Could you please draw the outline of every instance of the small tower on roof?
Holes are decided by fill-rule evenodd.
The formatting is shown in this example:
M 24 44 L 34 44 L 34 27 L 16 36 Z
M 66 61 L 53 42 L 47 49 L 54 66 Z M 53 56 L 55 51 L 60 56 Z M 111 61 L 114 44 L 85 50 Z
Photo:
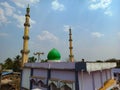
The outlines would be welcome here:
M 72 37 L 71 26 L 69 29 L 69 47 L 70 53 L 69 58 L 70 62 L 74 62 L 74 57 L 73 53 L 72 49 L 73 51 L 72 41 Z
M 29 4 L 28 7 L 26 9 L 25 21 L 24 26 L 24 30 L 23 43 L 23 49 L 21 50 L 22 58 L 22 66 L 23 68 L 24 64 L 28 62 L 28 55 L 30 51 L 29 51 L 28 47 L 29 33 L 30 21 L 29 23 L 30 17 L 30 13 L 29 15 L 30 11 Z

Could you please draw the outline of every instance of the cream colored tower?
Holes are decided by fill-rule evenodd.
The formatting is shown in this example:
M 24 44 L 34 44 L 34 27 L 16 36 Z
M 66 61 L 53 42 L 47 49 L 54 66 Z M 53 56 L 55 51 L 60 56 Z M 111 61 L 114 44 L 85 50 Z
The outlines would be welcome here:
M 72 44 L 72 35 L 71 28 L 69 28 L 69 45 L 70 53 L 69 58 L 70 62 L 74 62 L 74 57 L 72 49 L 73 49 Z
M 23 41 L 24 39 L 23 44 L 23 50 L 21 50 L 22 56 L 22 66 L 23 68 L 24 64 L 28 62 L 28 55 L 30 51 L 28 49 L 28 44 L 29 36 L 29 32 L 30 22 L 29 24 L 30 17 L 30 13 L 29 15 L 30 11 L 29 4 L 28 7 L 26 9 L 25 21 L 24 26 L 24 32 Z

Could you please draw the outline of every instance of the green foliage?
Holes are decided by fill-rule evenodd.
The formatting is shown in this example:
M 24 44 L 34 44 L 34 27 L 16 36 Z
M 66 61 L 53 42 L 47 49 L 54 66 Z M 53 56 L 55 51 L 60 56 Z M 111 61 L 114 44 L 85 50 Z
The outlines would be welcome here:
M 29 57 L 28 62 L 32 63 L 36 61 L 38 59 L 33 56 L 31 57 Z
M 45 60 L 42 59 L 41 62 L 44 63 L 42 62 L 47 62 L 47 59 Z
M 17 55 L 14 59 L 8 58 L 6 59 L 2 67 L 4 68 L 2 69 L 11 69 L 16 72 L 19 72 L 21 68 L 21 56 Z
M 114 58 L 110 59 L 109 59 L 104 62 L 117 62 L 118 60 Z
M 21 68 L 21 56 L 17 55 L 14 59 L 13 64 L 13 71 L 18 72 L 20 72 Z
M 117 65 L 116 68 L 120 68 L 120 60 L 118 59 L 113 58 L 111 59 L 106 60 L 103 62 L 116 62 Z M 98 62 L 102 62 L 100 61 L 95 61 Z
M 13 60 L 11 58 L 7 58 L 5 61 L 5 63 L 3 65 L 3 69 L 12 69 L 13 67 Z
M 104 61 L 98 60 L 95 62 L 102 62 Z

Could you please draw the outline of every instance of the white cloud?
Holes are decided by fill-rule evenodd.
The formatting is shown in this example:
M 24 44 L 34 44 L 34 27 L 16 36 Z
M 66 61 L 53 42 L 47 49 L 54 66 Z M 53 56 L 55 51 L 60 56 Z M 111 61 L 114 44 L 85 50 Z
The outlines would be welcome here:
M 15 8 L 11 6 L 6 2 L 1 2 L 3 3 L 0 3 L 1 6 L 4 6 L 2 7 L 6 10 L 4 10 L 6 15 L 9 16 L 13 15 Z
M 112 2 L 112 0 L 90 0 L 89 10 L 90 9 L 91 10 L 95 10 L 100 9 L 104 10 L 104 14 L 111 16 L 112 14 L 112 12 L 110 10 L 110 5 Z
M 104 36 L 104 34 L 97 32 L 92 32 L 91 35 L 96 38 L 100 38 L 100 37 Z
M 92 0 L 90 5 L 90 9 L 96 10 L 97 9 L 103 9 L 108 8 L 112 1 L 113 0 Z
M 58 0 L 53 0 L 52 4 L 51 2 L 52 8 L 54 10 L 63 11 L 65 9 L 64 5 L 58 2 Z
M 114 15 L 113 14 L 110 10 L 107 10 L 103 13 L 110 16 Z
M 9 23 L 10 21 L 9 21 L 9 17 L 13 18 L 14 19 L 17 21 L 17 25 L 19 28 L 23 28 L 24 26 L 23 24 L 25 23 L 25 16 L 22 15 L 18 15 L 17 12 L 20 14 L 22 13 L 14 8 L 14 7 L 12 7 L 8 2 L 2 2 L 0 3 L 0 25 L 5 24 L 5 23 Z M 35 24 L 36 22 L 34 20 L 30 19 L 30 23 L 32 27 L 32 24 Z M 30 0 L 30 3 L 35 3 L 35 2 L 38 2 L 39 0 Z M 15 0 L 15 2 L 17 3 L 17 2 L 27 2 L 22 0 Z M 18 11 L 16 12 L 16 11 Z M 13 0 L 14 1 L 14 0 Z
M 15 8 L 10 5 L 6 2 L 1 2 L 0 5 L 0 25 L 7 24 L 5 23 L 10 23 L 8 16 L 12 16 L 14 14 Z
M 53 34 L 47 31 L 43 31 L 42 34 L 37 36 L 39 40 L 44 40 L 51 41 L 55 42 L 58 41 L 58 38 Z
M 0 37 L 5 37 L 9 35 L 6 33 L 0 33 Z
M 70 26 L 68 25 L 64 25 L 64 30 L 65 32 L 69 32 L 69 30 Z
M 17 6 L 23 8 L 27 6 L 28 4 L 32 5 L 40 2 L 40 0 L 12 0 Z
M 16 11 L 14 7 L 13 7 L 9 4 L 6 2 L 1 2 L 0 5 L 1 5 L 0 10 L 0 25 L 5 23 L 9 23 L 9 21 L 10 23 L 9 18 L 10 17 L 14 18 L 17 22 L 17 26 L 20 28 L 25 27 L 23 25 L 25 21 L 25 16 L 21 15 L 15 14 L 15 10 Z M 35 24 L 35 21 L 30 19 L 30 24 Z M 32 0 L 31 2 L 33 2 Z M 17 12 L 19 12 L 18 10 Z M 8 17 L 8 16 L 9 16 L 9 17 Z
M 120 32 L 118 32 L 119 37 L 120 36 Z
M 5 15 L 4 10 L 0 8 L 0 25 L 6 23 L 8 23 L 8 21 Z
M 14 18 L 17 20 L 18 24 L 16 25 L 20 28 L 23 28 L 24 26 L 25 20 L 25 16 L 14 14 L 13 17 Z M 36 23 L 34 20 L 30 19 L 30 23 L 31 25 Z
M 25 21 L 25 16 L 20 15 L 22 16 L 16 14 L 15 13 L 13 17 L 17 20 L 18 25 L 17 23 L 17 25 L 19 28 L 23 28 L 23 25 Z

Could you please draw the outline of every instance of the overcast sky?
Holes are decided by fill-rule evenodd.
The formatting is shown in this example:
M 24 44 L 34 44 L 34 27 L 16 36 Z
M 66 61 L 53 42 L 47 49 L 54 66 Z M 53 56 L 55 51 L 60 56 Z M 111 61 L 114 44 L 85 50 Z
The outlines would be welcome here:
M 38 51 L 46 53 L 40 58 L 45 59 L 46 60 L 48 52 L 53 48 L 55 48 L 59 50 L 62 56 L 61 60 L 66 61 L 64 60 L 68 59 L 69 54 L 68 29 L 70 27 L 72 28 L 73 40 L 73 48 L 74 56 L 76 61 L 80 61 L 83 58 L 87 61 L 104 60 L 112 58 L 115 58 L 120 59 L 120 0 L 0 0 L 0 62 L 2 62 L 9 57 L 12 58 L 16 56 L 17 55 L 21 55 L 20 51 L 23 47 L 23 38 L 22 40 L 24 27 L 23 25 L 25 21 L 25 17 L 24 16 L 26 12 L 26 8 L 29 3 L 30 7 L 30 11 L 31 21 L 29 46 L 30 52 L 29 56 L 33 56 L 33 53 Z

